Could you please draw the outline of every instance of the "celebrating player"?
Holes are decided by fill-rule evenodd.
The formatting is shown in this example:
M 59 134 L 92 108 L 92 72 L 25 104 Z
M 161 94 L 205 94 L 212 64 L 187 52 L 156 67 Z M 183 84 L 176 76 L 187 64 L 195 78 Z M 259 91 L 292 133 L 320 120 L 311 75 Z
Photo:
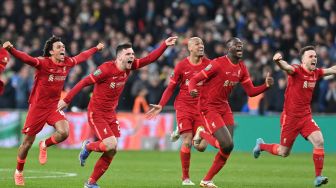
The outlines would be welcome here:
M 190 154 L 193 136 L 199 126 L 203 125 L 197 105 L 198 103 L 198 98 L 192 98 L 190 95 L 188 90 L 189 80 L 208 65 L 210 61 L 208 58 L 204 57 L 204 45 L 202 40 L 197 37 L 189 38 L 188 45 L 188 49 L 190 53 L 189 57 L 185 58 L 176 65 L 174 72 L 171 76 L 170 82 L 163 95 L 158 105 L 151 105 L 151 109 L 147 113 L 148 118 L 152 118 L 159 114 L 172 95 L 178 84 L 181 87 L 178 95 L 175 100 L 174 106 L 175 106 L 177 121 L 177 130 L 183 139 L 180 151 L 180 157 L 182 168 L 182 185 L 194 185 L 189 176 Z M 203 139 L 202 142 L 194 147 L 199 151 L 205 151 L 207 144 Z M 202 83 L 201 81 L 196 88 L 200 90 Z
M 21 132 L 25 134 L 23 141 L 18 150 L 16 170 L 14 176 L 16 186 L 17 185 L 24 186 L 24 181 L 23 170 L 26 158 L 36 136 L 43 128 L 46 123 L 54 127 L 56 131 L 47 139 L 39 143 L 40 152 L 39 157 L 39 162 L 44 165 L 47 161 L 47 147 L 57 144 L 63 141 L 68 137 L 69 125 L 64 115 L 63 111 L 57 111 L 57 106 L 66 77 L 72 67 L 88 59 L 91 55 L 104 48 L 104 45 L 100 43 L 95 47 L 81 53 L 74 57 L 65 56 L 65 46 L 58 37 L 53 36 L 47 40 L 45 44 L 43 57 L 32 57 L 25 53 L 15 49 L 11 43 L 7 41 L 2 46 L 14 56 L 25 63 L 36 68 L 36 72 L 34 84 L 29 100 L 29 108 L 25 124 Z
M 287 72 L 288 76 L 288 84 L 286 89 L 284 105 L 280 123 L 281 125 L 280 144 L 265 144 L 262 138 L 257 139 L 255 148 L 253 149 L 254 157 L 258 158 L 263 150 L 275 155 L 286 157 L 289 155 L 292 147 L 297 136 L 300 134 L 307 140 L 311 142 L 313 146 L 313 158 L 315 169 L 315 176 L 314 185 L 317 187 L 327 183 L 329 178 L 321 175 L 324 161 L 324 140 L 320 129 L 316 123 L 312 118 L 312 112 L 310 106 L 314 89 L 317 81 L 322 77 L 327 75 L 336 74 L 336 66 L 325 69 L 317 68 L 317 55 L 314 46 L 307 46 L 302 48 L 300 52 L 302 65 L 290 65 L 285 61 L 283 59 L 281 53 L 276 53 L 273 57 L 274 62 L 283 70 Z
M 265 80 L 265 84 L 257 87 L 254 87 L 246 67 L 241 59 L 243 55 L 243 42 L 238 38 L 231 38 L 226 44 L 228 55 L 214 59 L 207 67 L 191 79 L 189 83 L 189 90 L 191 95 L 195 97 L 199 95 L 199 91 L 195 85 L 201 81 L 204 80 L 202 91 L 200 97 L 199 106 L 206 128 L 211 134 L 208 134 L 202 126 L 198 128 L 194 137 L 194 142 L 195 144 L 199 143 L 201 139 L 205 139 L 210 144 L 220 149 L 215 158 L 213 163 L 206 176 L 201 180 L 200 185 L 202 187 L 216 188 L 217 186 L 213 183 L 212 179 L 222 168 L 225 164 L 233 148 L 233 134 L 234 118 L 228 102 L 229 95 L 236 84 L 241 83 L 244 89 L 250 97 L 255 96 L 265 91 L 270 86 L 274 83 L 273 78 L 268 75 Z
M 91 74 L 79 82 L 68 94 L 64 99 L 59 101 L 58 108 L 60 110 L 66 107 L 77 93 L 84 87 L 94 84 L 94 91 L 88 107 L 88 118 L 90 127 L 95 133 L 99 141 L 94 142 L 84 141 L 79 157 L 81 166 L 84 166 L 87 158 L 92 151 L 99 152 L 103 152 L 102 156 L 98 160 L 90 177 L 84 185 L 87 188 L 96 188 L 100 187 L 96 183 L 108 168 L 113 158 L 117 151 L 117 139 L 120 135 L 119 123 L 116 117 L 116 108 L 118 104 L 118 100 L 131 71 L 143 67 L 156 60 L 160 57 L 167 47 L 175 44 L 177 37 L 169 37 L 160 47 L 152 52 L 146 57 L 139 59 L 135 59 L 134 52 L 130 43 L 121 44 L 117 47 L 116 52 L 117 56 L 116 60 L 112 60 L 104 63 Z

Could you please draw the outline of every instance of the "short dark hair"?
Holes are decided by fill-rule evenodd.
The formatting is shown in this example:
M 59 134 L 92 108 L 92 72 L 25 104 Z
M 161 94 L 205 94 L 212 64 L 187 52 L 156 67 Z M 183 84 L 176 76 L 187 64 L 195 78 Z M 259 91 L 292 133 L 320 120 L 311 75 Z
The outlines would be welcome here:
M 62 41 L 61 40 L 61 38 L 59 37 L 53 36 L 47 40 L 44 46 L 43 52 L 43 56 L 45 57 L 49 57 L 51 56 L 50 52 L 53 48 L 53 44 L 56 42 Z
M 231 39 L 227 40 L 225 44 L 226 48 L 228 48 L 231 44 L 233 41 L 241 40 L 240 39 L 236 37 L 232 37 L 234 38 L 229 38 Z
M 132 44 L 128 42 L 129 43 L 124 43 L 117 46 L 116 51 L 116 55 L 118 55 L 121 51 L 125 49 L 132 48 Z
M 306 51 L 313 50 L 315 51 L 315 47 L 310 45 L 308 46 L 306 46 L 301 49 L 299 53 L 300 54 L 300 58 L 302 58 L 303 55 Z

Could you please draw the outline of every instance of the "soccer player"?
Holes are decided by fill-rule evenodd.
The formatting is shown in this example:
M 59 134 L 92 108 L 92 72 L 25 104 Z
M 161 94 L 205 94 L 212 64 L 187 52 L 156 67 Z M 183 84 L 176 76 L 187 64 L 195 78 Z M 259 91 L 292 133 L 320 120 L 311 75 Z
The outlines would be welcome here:
M 6 66 L 9 61 L 9 55 L 7 51 L 5 50 L 7 49 L 1 48 L 0 49 L 0 76 L 3 71 L 4 71 Z M 4 91 L 4 84 L 0 79 L 0 95 L 2 95 Z
M 135 59 L 134 52 L 130 43 L 118 45 L 116 51 L 117 56 L 116 60 L 112 60 L 104 63 L 100 66 L 91 74 L 79 82 L 75 86 L 67 95 L 64 99 L 59 101 L 58 108 L 60 110 L 66 107 L 77 93 L 84 87 L 94 84 L 94 90 L 88 108 L 88 119 L 90 127 L 94 131 L 98 141 L 94 142 L 84 141 L 82 147 L 79 157 L 81 166 L 84 166 L 87 158 L 92 151 L 103 153 L 98 160 L 90 177 L 84 185 L 87 188 L 96 188 L 100 187 L 96 183 L 108 168 L 113 158 L 117 151 L 117 138 L 120 137 L 120 132 L 119 123 L 116 117 L 116 108 L 118 104 L 118 100 L 130 73 L 133 70 L 138 69 L 158 59 L 163 53 L 167 47 L 175 44 L 177 37 L 170 37 L 162 43 L 160 47 L 153 51 L 146 57 L 139 59 Z
M 190 180 L 189 173 L 190 159 L 191 155 L 190 153 L 192 144 L 192 140 L 197 128 L 203 124 L 197 104 L 198 104 L 198 98 L 191 97 L 188 90 L 189 80 L 195 75 L 206 67 L 210 62 L 209 58 L 204 57 L 204 45 L 202 40 L 197 37 L 189 38 L 188 44 L 189 56 L 181 61 L 177 64 L 173 73 L 171 76 L 170 82 L 163 95 L 158 105 L 151 104 L 151 109 L 147 113 L 147 117 L 151 119 L 161 112 L 163 108 L 168 101 L 178 84 L 180 86 L 180 90 L 175 100 L 174 106 L 175 106 L 177 122 L 178 125 L 177 130 L 183 139 L 180 151 L 180 157 L 182 168 L 182 185 L 196 185 Z M 207 144 L 205 140 L 202 140 L 201 144 L 195 145 L 196 150 L 203 152 L 206 148 Z M 197 87 L 199 90 L 203 82 L 200 82 Z
M 273 57 L 273 61 L 283 70 L 288 74 L 288 83 L 285 94 L 285 100 L 280 122 L 281 126 L 280 140 L 280 144 L 265 144 L 262 138 L 257 138 L 256 145 L 253 150 L 254 156 L 256 158 L 260 157 L 261 151 L 266 151 L 274 155 L 285 157 L 289 156 L 292 147 L 297 136 L 300 134 L 307 140 L 311 142 L 313 146 L 313 160 L 315 168 L 315 176 L 314 185 L 317 187 L 327 183 L 329 178 L 321 175 L 324 161 L 324 140 L 320 129 L 316 123 L 312 118 L 312 112 L 310 106 L 314 89 L 317 81 L 324 76 L 334 74 L 336 74 L 336 65 L 329 68 L 317 68 L 317 55 L 314 46 L 306 46 L 300 50 L 301 61 L 301 65 L 290 65 L 285 61 L 283 59 L 281 53 L 276 53 Z
M 206 129 L 211 133 L 209 134 L 201 127 L 198 128 L 194 137 L 194 143 L 197 144 L 201 139 L 205 139 L 210 144 L 219 149 L 211 167 L 205 177 L 201 180 L 200 185 L 202 187 L 216 188 L 217 186 L 213 183 L 212 179 L 222 168 L 225 164 L 233 148 L 233 136 L 234 118 L 228 102 L 229 96 L 232 90 L 236 84 L 241 83 L 248 96 L 253 97 L 263 92 L 274 83 L 273 78 L 268 75 L 267 76 L 264 84 L 255 88 L 251 80 L 247 69 L 242 60 L 243 54 L 243 42 L 238 38 L 232 38 L 225 43 L 228 51 L 227 55 L 212 60 L 206 68 L 192 78 L 189 83 L 189 91 L 192 96 L 196 97 L 199 93 L 196 84 L 203 80 L 204 84 L 200 96 L 199 104 L 201 115 L 203 118 Z
M 81 53 L 74 57 L 65 56 L 65 46 L 58 37 L 53 36 L 47 40 L 45 44 L 43 57 L 32 57 L 25 53 L 14 48 L 12 44 L 8 41 L 3 44 L 3 47 L 7 50 L 14 56 L 25 63 L 36 68 L 36 71 L 34 85 L 29 100 L 29 108 L 25 124 L 21 132 L 25 135 L 23 141 L 18 150 L 16 170 L 14 176 L 16 186 L 17 185 L 24 186 L 24 181 L 23 170 L 26 158 L 36 136 L 43 128 L 46 123 L 54 127 L 56 131 L 51 137 L 39 143 L 40 152 L 39 155 L 39 161 L 43 166 L 47 161 L 47 147 L 57 144 L 63 141 L 68 137 L 69 125 L 64 115 L 63 111 L 57 111 L 57 106 L 66 77 L 72 67 L 88 59 L 88 58 L 99 50 L 103 49 L 104 45 L 100 43 L 95 47 Z

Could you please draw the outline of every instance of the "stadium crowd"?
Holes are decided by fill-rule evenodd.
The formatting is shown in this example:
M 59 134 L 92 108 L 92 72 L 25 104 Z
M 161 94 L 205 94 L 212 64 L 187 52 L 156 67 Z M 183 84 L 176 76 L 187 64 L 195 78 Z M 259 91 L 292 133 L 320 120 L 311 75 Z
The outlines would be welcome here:
M 68 91 L 81 79 L 94 70 L 100 64 L 115 57 L 115 49 L 118 43 L 131 41 L 137 57 L 142 57 L 155 48 L 168 36 L 179 36 L 178 46 L 167 50 L 163 56 L 155 63 L 136 72 L 130 76 L 119 102 L 119 110 L 132 110 L 135 97 L 145 95 L 148 103 L 158 103 L 176 63 L 187 56 L 186 42 L 190 37 L 197 36 L 204 40 L 206 54 L 211 59 L 225 54 L 224 42 L 235 35 L 244 40 L 245 49 L 244 60 L 248 68 L 254 83 L 258 85 L 264 82 L 267 72 L 271 73 L 275 80 L 275 85 L 263 95 L 253 98 L 248 98 L 241 87 L 237 87 L 232 94 L 230 103 L 233 111 L 246 111 L 259 114 L 282 111 L 285 90 L 287 81 L 286 76 L 272 61 L 272 57 L 276 51 L 281 51 L 288 62 L 295 64 L 301 63 L 298 57 L 299 49 L 304 46 L 312 44 L 316 46 L 318 57 L 318 67 L 330 67 L 336 63 L 336 3 L 332 0 L 185 0 L 171 0 L 167 1 L 153 0 L 106 0 L 102 1 L 84 0 L 24 0 L 20 1 L 12 0 L 5 0 L 0 6 L 0 42 L 11 41 L 17 49 L 24 51 L 33 56 L 42 56 L 44 42 L 52 35 L 61 37 L 66 46 L 68 55 L 76 55 L 81 51 L 95 45 L 100 41 L 105 43 L 105 49 L 85 63 L 75 67 L 68 76 L 64 89 L 64 94 Z M 0 98 L 0 108 L 11 109 L 28 109 L 27 101 L 31 90 L 35 71 L 12 57 L 5 72 L 1 77 L 5 84 L 5 92 Z M 336 112 L 336 78 L 328 77 L 318 83 L 314 94 L 312 108 L 314 112 Z M 71 105 L 71 110 L 86 110 L 92 88 L 87 88 L 75 97 Z M 172 105 L 173 98 L 168 104 Z

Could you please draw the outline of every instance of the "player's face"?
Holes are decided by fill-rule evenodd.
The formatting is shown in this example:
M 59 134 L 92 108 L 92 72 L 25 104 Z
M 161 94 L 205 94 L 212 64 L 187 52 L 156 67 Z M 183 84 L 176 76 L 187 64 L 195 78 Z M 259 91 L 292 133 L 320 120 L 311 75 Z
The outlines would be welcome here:
M 197 39 L 193 39 L 193 42 L 192 40 L 189 46 L 190 54 L 193 56 L 199 57 L 203 57 L 204 55 L 204 44 L 202 40 L 198 38 Z
M 127 69 L 131 69 L 132 65 L 132 64 L 134 61 L 135 57 L 134 52 L 132 48 L 127 48 L 122 51 L 120 55 L 120 59 L 122 63 L 124 68 Z
M 229 54 L 230 52 L 232 56 L 238 58 L 236 59 L 241 59 L 243 55 L 243 44 L 241 40 L 237 38 L 232 41 L 230 46 L 229 47 Z
M 50 53 L 56 60 L 60 61 L 64 61 L 65 53 L 65 46 L 62 42 L 58 41 L 58 42 L 53 43 L 53 47 L 51 51 L 50 52 Z
M 307 69 L 311 71 L 315 70 L 316 69 L 317 61 L 317 56 L 315 51 L 313 50 L 307 50 L 309 51 L 305 51 L 302 57 L 302 62 L 303 64 L 306 68 Z

